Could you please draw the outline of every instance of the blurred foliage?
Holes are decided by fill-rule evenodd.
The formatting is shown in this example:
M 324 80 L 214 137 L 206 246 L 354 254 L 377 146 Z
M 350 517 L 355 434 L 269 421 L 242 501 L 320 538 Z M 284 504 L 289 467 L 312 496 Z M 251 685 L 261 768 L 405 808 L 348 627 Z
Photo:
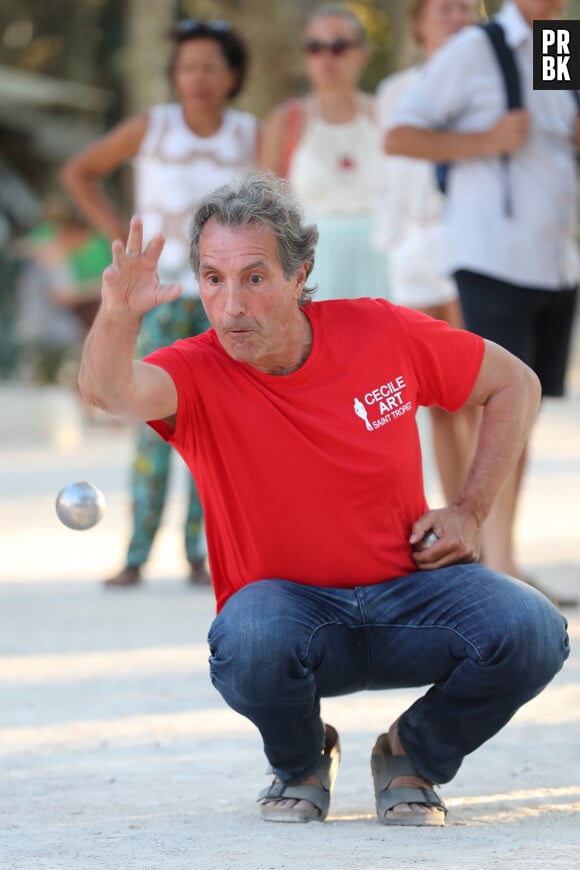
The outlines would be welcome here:
M 43 0 L 2 0 L 0 7 L 0 64 L 28 71 L 108 88 L 115 82 L 115 57 L 123 38 L 122 16 L 119 11 L 122 5 L 115 0 L 50 0 L 50 4 Z
M 370 62 L 363 74 L 361 83 L 363 88 L 373 93 L 378 83 L 383 77 L 394 69 L 396 57 L 396 20 L 387 8 L 393 4 L 374 2 L 370 0 L 359 0 L 359 2 L 350 2 L 346 4 L 362 21 L 365 27 L 372 50 Z
M 52 184 L 57 164 L 78 145 L 82 129 L 101 131 L 115 122 L 124 111 L 123 90 L 120 84 L 118 61 L 124 38 L 123 18 L 116 0 L 83 0 L 79 3 L 68 0 L 3 0 L 0 4 L 0 150 L 0 156 L 41 193 Z M 89 91 L 78 91 L 78 85 L 99 89 L 103 96 L 99 106 L 88 97 Z M 22 73 L 21 81 L 12 81 L 1 69 Z M 34 75 L 42 77 L 35 82 Z
M 262 93 L 273 89 L 284 95 L 291 93 L 299 82 L 304 86 L 301 70 L 300 48 L 301 32 L 305 19 L 320 4 L 314 0 L 197 0 L 53 0 L 2 0 L 0 7 L 0 65 L 114 90 L 120 98 L 110 111 L 118 118 L 129 109 L 122 79 L 125 66 L 124 55 L 128 47 L 128 21 L 131 16 L 146 17 L 166 21 L 178 17 L 225 18 L 233 21 L 247 37 L 255 63 L 262 68 L 262 56 L 274 62 L 268 65 L 268 75 L 259 80 L 253 78 L 247 98 L 248 104 L 263 105 Z M 374 54 L 362 82 L 366 89 L 373 90 L 380 79 L 397 67 L 404 42 L 407 4 L 404 0 L 345 0 L 345 4 L 361 18 L 368 32 Z M 492 14 L 501 6 L 501 0 L 479 0 L 481 15 Z M 164 67 L 149 55 L 148 60 L 152 76 L 164 75 Z M 572 18 L 580 15 L 580 0 L 569 0 L 567 14 Z M 160 48 L 163 55 L 164 28 L 159 32 Z

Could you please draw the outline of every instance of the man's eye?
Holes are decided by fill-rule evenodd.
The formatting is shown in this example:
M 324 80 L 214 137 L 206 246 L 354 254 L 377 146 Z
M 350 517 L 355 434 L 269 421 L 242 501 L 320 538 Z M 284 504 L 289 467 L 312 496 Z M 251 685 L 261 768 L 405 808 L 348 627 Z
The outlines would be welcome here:
M 261 275 L 257 274 L 252 274 L 250 277 L 250 283 L 254 284 L 258 284 L 262 282 L 263 279 Z
M 216 275 L 209 275 L 206 280 L 211 284 L 215 284 L 219 283 L 219 277 Z

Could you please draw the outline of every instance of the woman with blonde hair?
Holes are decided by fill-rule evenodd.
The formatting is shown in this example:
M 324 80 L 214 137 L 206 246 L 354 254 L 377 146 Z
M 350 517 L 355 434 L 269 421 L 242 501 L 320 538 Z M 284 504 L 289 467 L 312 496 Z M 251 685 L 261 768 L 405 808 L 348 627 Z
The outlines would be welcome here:
M 260 166 L 287 178 L 304 207 L 308 218 L 317 224 L 320 235 L 312 281 L 318 285 L 317 299 L 386 296 L 387 276 L 383 255 L 371 247 L 372 219 L 372 203 L 382 152 L 382 135 L 375 121 L 374 98 L 358 88 L 360 76 L 369 59 L 369 45 L 363 24 L 349 8 L 337 3 L 325 3 L 314 10 L 306 24 L 303 46 L 306 72 L 311 88 L 305 97 L 289 100 L 274 109 L 266 121 L 261 149 Z

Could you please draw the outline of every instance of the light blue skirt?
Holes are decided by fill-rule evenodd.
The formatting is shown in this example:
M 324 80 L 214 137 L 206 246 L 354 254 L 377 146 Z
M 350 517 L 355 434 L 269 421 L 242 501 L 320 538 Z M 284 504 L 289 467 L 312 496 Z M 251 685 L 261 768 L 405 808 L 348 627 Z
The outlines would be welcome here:
M 318 289 L 313 299 L 318 300 L 370 297 L 390 298 L 387 265 L 384 252 L 373 250 L 370 242 L 373 226 L 373 217 L 364 215 L 328 216 L 316 218 L 307 215 L 307 220 L 317 224 L 320 236 L 315 255 L 315 266 L 307 282 L 308 288 L 317 285 Z

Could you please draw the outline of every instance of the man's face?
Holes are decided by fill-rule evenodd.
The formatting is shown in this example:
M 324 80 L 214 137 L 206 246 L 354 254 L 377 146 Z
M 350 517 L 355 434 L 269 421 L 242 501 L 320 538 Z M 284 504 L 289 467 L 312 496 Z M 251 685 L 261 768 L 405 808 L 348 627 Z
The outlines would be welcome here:
M 212 217 L 204 227 L 199 242 L 200 266 L 199 272 L 200 294 L 206 313 L 224 349 L 235 360 L 247 363 L 260 371 L 274 373 L 284 369 L 295 354 L 298 342 L 303 340 L 303 316 L 297 303 L 306 279 L 306 264 L 302 266 L 297 275 L 289 279 L 285 277 L 278 258 L 277 240 L 273 231 L 261 224 L 235 230 L 221 225 Z
M 514 0 L 522 15 L 527 21 L 531 25 L 534 20 L 549 20 L 558 18 L 566 5 L 567 0 Z

